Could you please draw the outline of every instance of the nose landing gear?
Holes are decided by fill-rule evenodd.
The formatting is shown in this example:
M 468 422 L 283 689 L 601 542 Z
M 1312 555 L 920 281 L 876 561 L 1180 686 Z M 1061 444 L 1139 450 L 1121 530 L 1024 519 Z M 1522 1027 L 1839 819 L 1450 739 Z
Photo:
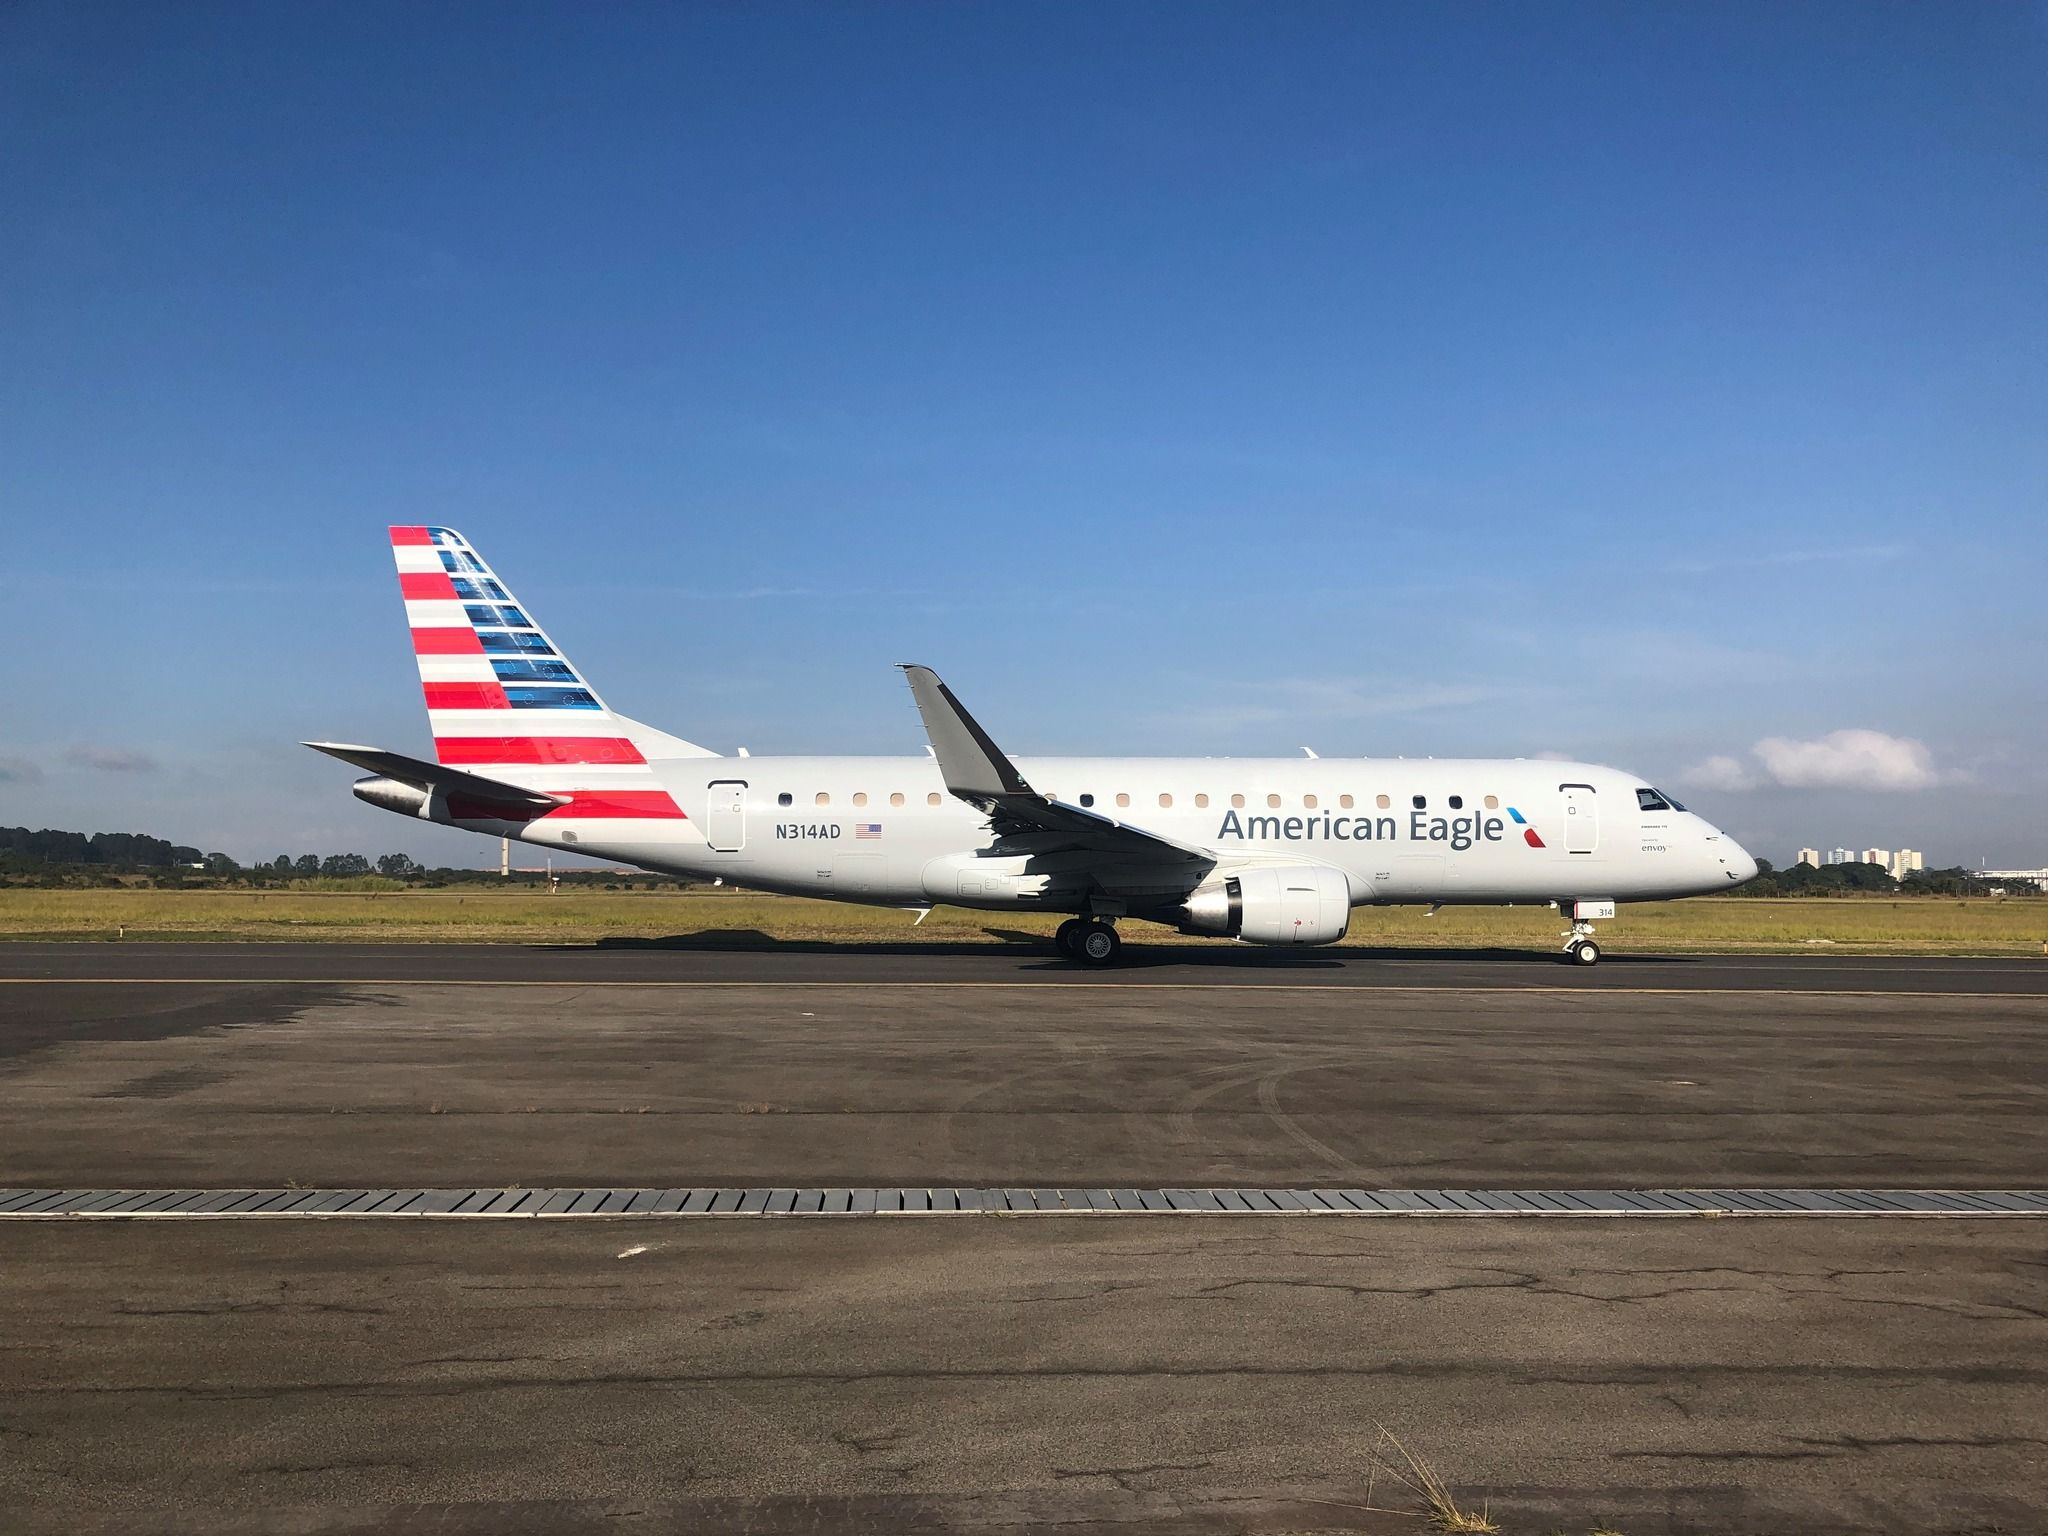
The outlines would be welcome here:
M 1121 941 L 1115 929 L 1110 923 L 1099 918 L 1075 918 L 1062 923 L 1055 933 L 1056 948 L 1066 958 L 1091 967 L 1103 967 L 1114 963 L 1120 953 Z
M 1571 927 L 1565 932 L 1562 958 L 1568 963 L 1586 966 L 1597 964 L 1601 956 L 1601 950 L 1594 938 L 1593 918 L 1613 919 L 1616 905 L 1611 901 L 1580 901 L 1558 902 L 1559 908 L 1571 914 Z

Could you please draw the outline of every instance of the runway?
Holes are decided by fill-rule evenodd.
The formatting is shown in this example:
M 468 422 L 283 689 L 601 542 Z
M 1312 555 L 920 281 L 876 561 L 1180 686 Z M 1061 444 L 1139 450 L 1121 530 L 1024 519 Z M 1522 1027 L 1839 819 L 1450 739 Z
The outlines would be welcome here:
M 1297 953 L 1223 944 L 1126 945 L 1124 963 L 1103 971 L 1082 970 L 1053 956 L 1043 942 L 1004 944 L 901 943 L 853 946 L 765 941 L 749 935 L 708 935 L 674 940 L 611 940 L 589 945 L 20 943 L 0 944 L 0 983 L 69 981 L 262 983 L 421 982 L 473 985 L 888 985 L 961 988 L 1034 985 L 1079 988 L 1201 985 L 1211 989 L 1333 987 L 1409 990 L 1661 991 L 1767 991 L 2048 996 L 2048 960 L 1899 956 L 1610 955 L 1590 970 L 1563 965 L 1553 953 L 1524 949 L 1465 951 L 1320 949 Z
M 1681 1189 L 1820 1188 L 2036 1189 L 2048 1187 L 2048 995 L 2048 967 L 2008 962 L 1825 962 L 1835 990 L 1799 961 L 1673 962 L 1648 969 L 1699 987 L 1622 988 L 1546 962 L 1343 961 L 1361 982 L 1255 982 L 1094 980 L 1035 957 L 842 955 L 815 957 L 853 982 L 732 980 L 775 956 L 502 948 L 0 946 L 1 1186 L 50 1189 L 369 1188 L 1038 1188 Z M 1542 985 L 1460 984 L 1533 972 Z M 982 986 L 991 970 L 1027 980 Z
M 24 1529 L 115 1529 L 145 1513 L 165 1529 L 466 1530 L 616 1529 L 1249 1531 L 1414 1530 L 1373 1459 L 1383 1423 L 1514 1531 L 2048 1530 L 2048 1256 L 2041 1219 L 1997 1214 L 1994 1192 L 2048 1190 L 2048 964 L 1828 958 L 1611 960 L 1588 974 L 1516 954 L 1184 959 L 1090 975 L 1022 951 L 0 945 L 0 1182 L 102 1217 L 0 1220 L 0 1502 Z M 1354 1196 L 1420 1195 L 1475 1202 L 1452 1220 L 1369 1214 Z M 1649 1220 L 1597 1210 L 1645 1191 L 1691 1192 L 1701 1204 Z M 1592 1207 L 1561 1221 L 1487 1207 L 1576 1194 Z M 205 1214 L 178 1219 L 110 1209 L 147 1190 Z M 1909 1219 L 1916 1191 L 1960 1191 L 1961 1211 Z M 1861 1217 L 1791 1213 L 1845 1190 Z M 1145 1204 L 1175 1191 L 1216 1200 L 1199 1214 Z M 448 1212 L 482 1191 L 513 1219 Z M 360 1203 L 389 1219 L 286 1209 Z

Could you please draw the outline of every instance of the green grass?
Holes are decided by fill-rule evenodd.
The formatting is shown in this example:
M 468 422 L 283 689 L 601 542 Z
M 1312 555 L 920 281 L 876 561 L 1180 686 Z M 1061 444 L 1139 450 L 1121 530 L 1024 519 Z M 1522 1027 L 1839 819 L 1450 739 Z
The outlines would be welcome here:
M 758 936 L 762 941 L 933 943 L 996 942 L 1018 934 L 1050 934 L 1055 917 L 936 908 L 920 927 L 908 911 L 737 892 L 497 891 L 487 887 L 432 891 L 0 890 L 0 939 L 480 942 L 591 942 L 608 937 Z M 1600 942 L 1611 951 L 1871 952 L 2042 955 L 2048 942 L 2048 900 L 1909 898 L 1760 899 L 1714 898 L 1621 907 L 1618 920 L 1599 925 Z M 1547 908 L 1448 908 L 1431 918 L 1419 906 L 1357 910 L 1346 945 L 1429 948 L 1506 946 L 1547 948 L 1556 944 L 1564 924 Z M 1195 942 L 1149 924 L 1131 924 L 1127 934 L 1139 943 Z

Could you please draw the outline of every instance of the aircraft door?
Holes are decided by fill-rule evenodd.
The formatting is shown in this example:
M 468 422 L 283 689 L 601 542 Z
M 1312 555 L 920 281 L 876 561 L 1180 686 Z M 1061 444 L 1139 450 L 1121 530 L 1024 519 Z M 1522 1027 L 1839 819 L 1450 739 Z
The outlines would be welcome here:
M 708 845 L 713 851 L 736 852 L 744 849 L 746 837 L 745 781 L 715 781 L 708 786 L 704 831 Z
M 1565 846 L 1569 854 L 1590 854 L 1596 850 L 1598 843 L 1598 815 L 1594 788 L 1584 784 L 1563 784 L 1559 786 L 1563 798 L 1566 829 Z

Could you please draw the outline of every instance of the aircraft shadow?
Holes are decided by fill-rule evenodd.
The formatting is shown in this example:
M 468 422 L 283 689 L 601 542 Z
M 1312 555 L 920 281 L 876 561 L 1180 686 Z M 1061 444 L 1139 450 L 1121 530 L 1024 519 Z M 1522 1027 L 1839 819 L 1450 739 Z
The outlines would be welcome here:
M 531 946 L 554 952 L 613 953 L 623 951 L 802 954 L 856 956 L 987 958 L 1027 950 L 1039 951 L 1047 969 L 1074 969 L 1073 964 L 1053 954 L 1048 936 L 1009 929 L 983 928 L 998 944 L 968 941 L 840 941 L 780 938 L 756 929 L 719 929 L 657 937 L 606 936 L 587 943 L 554 943 Z M 1213 945 L 1147 944 L 1141 937 L 1125 944 L 1114 970 L 1180 967 L 1232 970 L 1328 970 L 1356 963 L 1400 961 L 1487 962 L 1564 968 L 1561 957 L 1548 949 L 1509 947 L 1347 947 L 1340 950 L 1297 951 L 1218 943 Z M 1698 956 L 1616 955 L 1604 955 L 1601 968 L 1639 964 L 1697 964 Z

